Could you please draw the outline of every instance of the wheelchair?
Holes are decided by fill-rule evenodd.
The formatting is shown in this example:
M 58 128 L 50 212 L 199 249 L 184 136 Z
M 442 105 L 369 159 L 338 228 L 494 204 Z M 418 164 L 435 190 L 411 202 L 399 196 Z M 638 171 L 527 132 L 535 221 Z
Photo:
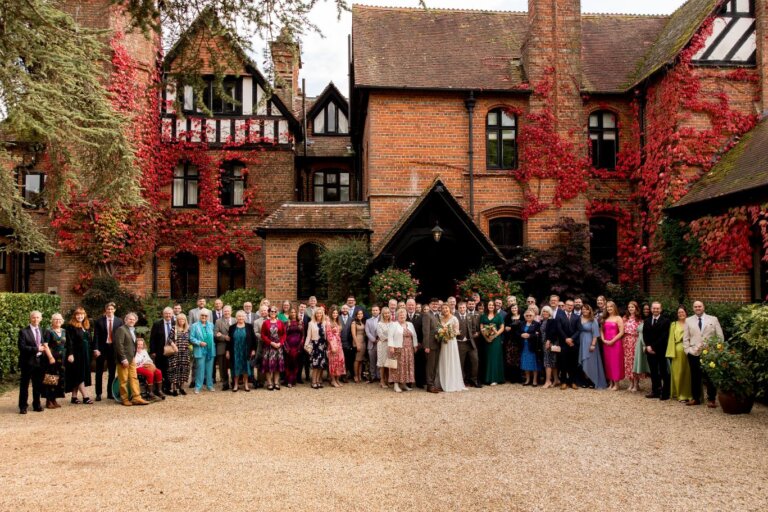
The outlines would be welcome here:
M 141 375 L 138 375 L 138 379 L 141 397 L 148 401 L 149 388 L 146 381 L 146 378 Z M 123 401 L 120 396 L 120 386 L 119 379 L 115 378 L 113 382 L 112 389 L 112 393 L 115 401 L 119 404 Z M 128 390 L 128 400 L 133 400 L 132 393 L 130 387 L 129 386 Z

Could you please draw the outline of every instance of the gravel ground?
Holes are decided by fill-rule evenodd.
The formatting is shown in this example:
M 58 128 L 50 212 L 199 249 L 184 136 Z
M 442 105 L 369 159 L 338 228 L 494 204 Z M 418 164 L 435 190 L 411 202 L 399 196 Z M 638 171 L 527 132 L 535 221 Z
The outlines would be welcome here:
M 18 415 L 16 390 L 0 396 L 0 510 L 161 510 L 165 511 L 240 510 L 401 510 L 768 510 L 768 408 L 757 405 L 750 416 L 732 416 L 704 407 L 689 408 L 677 403 L 644 399 L 640 394 L 587 390 L 547 390 L 509 385 L 451 394 L 432 395 L 419 391 L 397 395 L 372 385 L 350 384 L 341 389 L 284 388 L 278 392 L 218 392 L 174 398 L 146 407 L 122 407 L 108 401 L 89 406 L 64 404 L 62 409 Z

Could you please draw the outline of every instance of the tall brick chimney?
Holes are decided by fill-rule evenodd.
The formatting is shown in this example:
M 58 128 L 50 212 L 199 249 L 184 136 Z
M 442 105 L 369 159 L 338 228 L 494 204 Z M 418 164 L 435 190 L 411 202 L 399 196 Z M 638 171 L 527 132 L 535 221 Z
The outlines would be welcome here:
M 554 88 L 549 103 L 553 107 L 560 135 L 583 145 L 582 104 L 580 93 L 581 69 L 581 23 L 580 0 L 529 0 L 528 9 L 529 31 L 523 47 L 523 63 L 525 72 L 531 84 L 535 84 L 545 78 L 547 69 L 553 68 Z M 534 110 L 545 105 L 531 105 Z
M 768 113 L 768 0 L 755 0 L 756 21 L 757 67 L 760 72 L 760 79 L 761 83 L 760 92 L 760 108 L 763 114 Z
M 278 38 L 270 43 L 270 48 L 271 52 L 275 78 L 275 91 L 287 104 L 290 109 L 293 95 L 298 94 L 299 88 L 299 71 L 301 68 L 301 51 L 300 46 L 294 39 L 290 31 L 283 28 Z

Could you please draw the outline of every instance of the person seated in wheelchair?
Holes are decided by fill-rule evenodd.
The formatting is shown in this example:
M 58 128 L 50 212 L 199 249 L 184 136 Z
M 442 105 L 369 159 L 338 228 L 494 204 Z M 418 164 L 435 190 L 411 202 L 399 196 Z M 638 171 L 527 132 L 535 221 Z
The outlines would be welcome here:
M 154 364 L 145 347 L 145 343 L 143 338 L 137 338 L 137 348 L 134 360 L 136 367 L 137 374 L 145 379 L 147 386 L 147 392 L 149 400 L 166 399 L 162 391 L 162 373 Z

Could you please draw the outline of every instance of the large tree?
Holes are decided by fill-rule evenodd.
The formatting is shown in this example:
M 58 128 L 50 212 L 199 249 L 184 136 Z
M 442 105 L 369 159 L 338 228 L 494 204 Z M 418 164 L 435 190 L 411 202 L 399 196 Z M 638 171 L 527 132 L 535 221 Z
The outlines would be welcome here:
M 141 205 L 140 170 L 134 158 L 134 148 L 127 129 L 128 117 L 115 111 L 107 88 L 108 70 L 104 65 L 110 33 L 78 26 L 56 0 L 0 0 L 0 173 L 0 227 L 7 228 L 9 242 L 0 250 L 27 252 L 52 251 L 53 247 L 45 230 L 36 223 L 25 206 L 14 170 L 19 162 L 13 158 L 15 148 L 31 148 L 46 163 L 47 179 L 44 196 L 49 204 L 65 208 L 73 198 L 107 199 L 117 207 Z M 309 12 L 319 0 L 105 0 L 126 11 L 134 26 L 153 38 L 162 30 L 165 42 L 186 37 L 188 27 L 206 9 L 216 13 L 225 31 L 246 51 L 252 50 L 252 39 L 257 36 L 271 38 L 282 28 L 297 36 L 317 29 L 308 19 Z M 346 0 L 330 0 L 341 10 L 346 8 Z M 188 72 L 195 69 L 195 61 L 189 61 Z

